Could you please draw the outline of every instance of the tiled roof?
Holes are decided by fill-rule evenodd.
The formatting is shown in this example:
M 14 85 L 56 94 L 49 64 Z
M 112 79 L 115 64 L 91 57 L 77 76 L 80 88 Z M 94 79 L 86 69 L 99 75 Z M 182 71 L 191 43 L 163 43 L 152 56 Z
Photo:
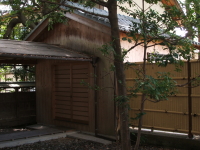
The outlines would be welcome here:
M 110 25 L 109 21 L 107 17 L 99 17 L 98 15 L 102 15 L 107 16 L 108 16 L 108 11 L 96 8 L 84 7 L 83 5 L 76 3 L 74 3 L 70 1 L 66 1 L 65 4 L 68 5 L 78 8 L 85 11 L 90 12 L 90 13 L 88 13 L 83 12 L 79 10 L 74 10 L 73 12 L 77 14 L 98 22 L 104 24 L 108 26 L 110 26 Z M 132 22 L 139 23 L 140 23 L 140 21 L 139 19 L 135 19 L 131 17 L 123 15 L 118 14 L 118 23 L 120 31 L 130 32 L 130 25 L 132 25 Z M 192 41 L 192 44 L 199 46 L 200 46 L 200 42 L 198 42 Z M 69 8 L 65 6 L 61 6 L 62 9 L 64 9 L 68 10 Z M 169 37 L 169 35 L 167 34 L 163 34 L 164 36 Z M 97 15 L 93 15 L 89 14 L 92 13 L 97 14 Z
M 92 15 L 88 13 L 82 12 L 84 11 L 74 10 L 74 13 L 79 14 L 77 15 L 85 16 L 85 17 L 93 20 L 106 25 L 109 26 L 110 26 L 110 25 L 109 21 L 107 17 L 99 17 L 98 15 L 101 15 L 108 16 L 108 11 L 96 8 L 84 7 L 83 5 L 76 3 L 74 3 L 70 1 L 66 1 L 65 4 L 68 5 L 75 7 L 88 12 L 92 13 L 97 14 L 97 15 Z M 135 19 L 131 17 L 123 15 L 118 14 L 118 21 L 119 29 L 122 31 L 129 31 L 129 28 L 133 21 L 134 22 L 138 23 L 141 22 L 137 19 Z M 62 9 L 66 10 L 70 9 L 69 8 L 65 6 L 61 6 Z
M 82 11 L 78 10 L 73 10 L 73 13 L 77 14 L 81 16 L 83 16 L 87 18 L 95 21 L 110 27 L 109 19 L 107 17 L 103 17 L 97 16 L 99 15 L 108 16 L 108 11 L 96 8 L 94 8 L 86 7 L 80 4 L 71 2 L 72 1 L 66 1 L 65 4 L 85 11 L 90 12 L 90 13 L 86 13 Z M 131 17 L 123 15 L 118 14 L 118 23 L 120 31 L 130 32 L 130 27 L 132 24 L 132 22 L 139 23 L 140 23 L 140 21 L 139 19 L 135 19 Z M 32 30 L 29 34 L 24 40 L 26 40 L 40 25 L 44 20 L 37 25 L 35 29 Z M 198 42 L 192 41 L 192 45 L 193 44 L 197 46 L 200 46 L 200 42 Z M 65 10 L 69 10 L 69 7 L 64 6 L 60 6 L 61 9 Z M 168 34 L 164 34 L 164 36 L 169 37 L 169 35 Z M 98 15 L 94 15 L 90 14 L 91 13 L 96 14 Z

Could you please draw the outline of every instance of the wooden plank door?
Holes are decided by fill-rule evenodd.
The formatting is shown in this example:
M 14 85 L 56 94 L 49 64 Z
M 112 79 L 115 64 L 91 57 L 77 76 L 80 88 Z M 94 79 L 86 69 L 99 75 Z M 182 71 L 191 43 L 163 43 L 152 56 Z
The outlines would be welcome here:
M 54 119 L 64 120 L 72 122 L 76 122 L 81 123 L 88 124 L 89 120 L 89 88 L 81 84 L 82 81 L 89 83 L 89 71 L 90 73 L 89 67 L 90 63 L 88 62 L 83 62 L 79 63 L 70 63 L 59 65 L 55 65 L 53 71 L 54 72 L 53 81 L 54 85 L 53 90 L 53 111 Z

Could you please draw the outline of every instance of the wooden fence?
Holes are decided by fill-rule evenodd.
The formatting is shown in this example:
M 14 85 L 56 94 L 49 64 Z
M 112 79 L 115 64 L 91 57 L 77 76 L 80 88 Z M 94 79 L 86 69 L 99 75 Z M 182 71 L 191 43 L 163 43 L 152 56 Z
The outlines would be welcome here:
M 194 88 L 190 88 L 186 87 L 178 87 L 178 93 L 174 96 L 169 97 L 169 100 L 159 102 L 155 103 L 148 101 L 145 102 L 145 110 L 146 114 L 144 115 L 143 126 L 144 128 L 164 130 L 167 131 L 174 131 L 178 132 L 196 134 L 200 134 L 200 86 Z M 169 65 L 166 67 L 159 67 L 155 64 L 147 64 L 146 68 L 147 75 L 155 76 L 155 72 L 170 72 L 173 79 L 179 84 L 183 84 L 188 82 L 188 74 L 191 80 L 200 75 L 200 61 L 193 61 L 189 63 L 187 62 L 183 62 L 185 63 L 183 67 L 181 72 L 174 72 L 175 69 L 174 65 Z M 131 108 L 130 113 L 130 117 L 134 118 L 138 112 L 139 114 L 140 108 L 141 95 L 139 92 L 137 98 L 132 98 L 130 101 L 130 106 Z M 133 66 L 126 70 L 126 78 L 127 86 L 132 86 L 136 78 L 136 74 L 133 69 L 134 68 L 142 66 L 142 63 L 137 63 L 137 66 Z M 137 127 L 139 121 L 135 120 L 131 120 L 132 126 Z M 192 86 L 194 86 L 193 84 L 192 82 Z
M 36 123 L 36 93 L 34 92 L 16 92 L 12 93 L 0 93 L 0 127 L 17 126 L 27 124 L 25 125 L 29 124 Z

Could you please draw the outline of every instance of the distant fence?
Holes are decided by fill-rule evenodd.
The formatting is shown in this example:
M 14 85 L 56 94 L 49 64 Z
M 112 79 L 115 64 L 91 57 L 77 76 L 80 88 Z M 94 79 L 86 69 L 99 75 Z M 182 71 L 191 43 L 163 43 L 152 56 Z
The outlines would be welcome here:
M 190 132 L 194 134 L 200 134 L 200 86 L 193 88 L 188 89 L 188 85 L 187 87 L 178 87 L 178 93 L 174 96 L 169 97 L 169 100 L 163 101 L 157 103 L 153 103 L 149 101 L 145 101 L 145 110 L 146 114 L 144 115 L 143 126 L 145 128 L 154 129 L 158 129 L 168 131 L 174 131 L 179 132 L 186 133 Z M 188 82 L 188 75 L 191 76 L 190 79 L 194 79 L 196 76 L 200 75 L 200 61 L 194 61 L 189 63 L 185 62 L 181 72 L 175 72 L 174 69 L 175 69 L 174 65 L 169 65 L 166 67 L 159 67 L 155 64 L 147 64 L 146 68 L 147 75 L 151 75 L 155 77 L 155 72 L 170 72 L 173 79 L 179 84 L 183 84 Z M 132 98 L 130 102 L 130 106 L 131 108 L 130 113 L 130 117 L 136 117 L 136 114 L 139 113 L 140 109 L 141 94 L 138 94 L 138 98 Z M 133 66 L 126 70 L 126 78 L 127 86 L 132 86 L 134 83 L 134 79 L 136 79 L 136 74 L 132 68 L 133 67 L 141 67 L 142 63 L 137 63 L 137 66 Z M 137 127 L 138 125 L 138 120 L 132 120 L 130 125 Z M 192 68 L 188 68 L 189 65 Z
M 18 126 L 21 125 L 36 123 L 36 92 L 19 92 L 17 89 L 21 87 L 15 87 L 15 92 L 7 93 L 0 93 L 0 127 Z M 7 88 L 5 87 L 11 84 L 9 84 L 5 85 L 5 83 L 2 83 L 0 87 L 3 88 Z M 22 85 L 23 86 L 25 87 L 25 86 L 23 82 Z M 26 88 L 29 86 L 31 85 L 27 85 Z

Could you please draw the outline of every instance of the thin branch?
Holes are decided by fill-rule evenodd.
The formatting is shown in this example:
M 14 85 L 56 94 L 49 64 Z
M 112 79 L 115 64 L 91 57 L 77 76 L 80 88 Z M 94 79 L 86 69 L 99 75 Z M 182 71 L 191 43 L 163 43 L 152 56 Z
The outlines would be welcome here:
M 146 47 L 148 48 L 154 46 L 159 45 L 161 44 L 157 43 L 149 46 Z
M 133 49 L 139 45 L 143 44 L 145 42 L 141 41 L 143 42 L 137 43 L 135 45 L 130 48 L 129 48 L 127 52 L 131 51 Z M 152 41 L 156 39 L 158 38 L 155 38 L 155 39 L 151 39 L 147 41 L 147 43 Z
M 155 4 L 151 4 L 149 7 L 144 10 L 145 13 L 149 8 L 153 6 Z
M 145 99 L 151 102 L 156 103 L 157 103 L 161 101 L 160 99 L 159 101 L 148 99 L 147 98 Z
M 199 81 L 195 78 L 194 77 L 191 81 L 184 84 L 178 85 L 175 86 L 179 87 L 190 88 L 194 88 L 200 86 L 200 83 L 196 84 L 198 85 L 190 86 L 185 86 L 189 84 L 190 84 L 195 81 Z M 198 76 L 196 77 L 200 77 L 200 75 Z
M 102 6 L 107 7 L 108 7 L 107 4 L 108 6 L 107 2 L 106 2 L 99 0 L 90 0 L 93 2 Z
M 11 18 L 9 17 L 13 18 L 19 16 L 16 14 L 11 14 L 11 16 L 8 12 L 7 14 L 0 16 L 2 19 Z
M 129 48 L 127 52 L 131 51 L 133 49 L 139 45 L 140 45 L 145 42 L 141 42 L 136 44 L 135 45 L 130 48 Z
M 43 11 L 45 12 L 42 14 L 44 16 L 51 13 L 52 12 L 54 12 L 60 7 L 58 6 L 53 9 L 49 10 L 47 12 Z
M 79 10 L 86 13 L 97 16 L 107 18 L 109 17 L 105 15 L 102 15 L 90 12 L 87 11 L 78 7 L 76 7 L 66 4 L 59 3 L 53 2 L 42 0 L 42 2 L 46 2 L 51 4 L 55 4 L 61 6 L 70 7 L 68 8 Z
M 35 0 L 31 0 L 31 2 L 34 4 L 32 5 L 39 7 L 37 8 L 41 8 L 41 6 L 36 3 Z
M 3 36 L 3 39 L 9 39 L 13 29 L 17 24 L 22 23 L 21 19 L 17 18 L 13 18 L 9 23 L 7 26 L 6 32 Z
M 134 1 L 132 1 L 138 8 L 142 10 L 142 8 Z M 131 11 L 131 10 L 130 9 L 130 11 Z M 133 11 L 132 10 L 132 12 L 133 12 Z

